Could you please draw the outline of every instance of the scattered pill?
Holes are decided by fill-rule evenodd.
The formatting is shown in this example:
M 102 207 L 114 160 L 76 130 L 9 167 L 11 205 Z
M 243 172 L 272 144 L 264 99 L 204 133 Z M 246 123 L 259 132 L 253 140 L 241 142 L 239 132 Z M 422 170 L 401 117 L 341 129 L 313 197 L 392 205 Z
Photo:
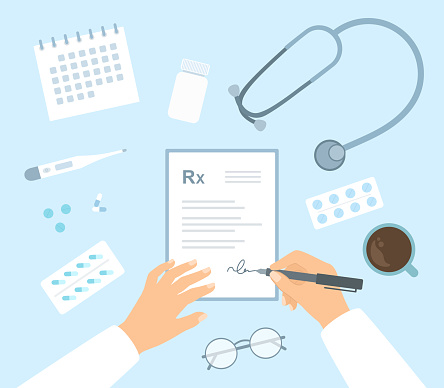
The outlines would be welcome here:
M 358 203 L 354 202 L 355 203 L 352 203 L 350 207 L 351 211 L 356 213 L 357 212 L 360 210 L 360 205 Z
M 330 194 L 329 200 L 332 204 L 336 204 L 339 200 L 339 199 L 338 195 L 334 194 L 332 194 L 331 196 Z
M 372 185 L 369 183 L 364 183 L 362 186 L 362 190 L 367 193 L 371 191 L 372 189 Z
M 52 283 L 54 285 L 61 285 L 66 283 L 65 280 L 53 280 Z
M 52 218 L 54 213 L 52 209 L 48 208 L 44 210 L 43 214 L 45 218 Z
M 102 195 L 103 194 L 99 193 L 96 198 L 95 202 L 94 203 L 94 207 L 99 207 L 100 203 L 102 199 Z
M 77 266 L 77 268 L 88 268 L 90 267 L 90 263 L 79 263 L 75 266 Z
M 318 222 L 322 224 L 324 224 L 327 220 L 327 216 L 324 214 L 320 214 L 317 218 Z
M 89 259 L 93 260 L 98 259 L 102 259 L 103 257 L 104 256 L 99 254 L 97 255 L 89 255 Z
M 75 292 L 85 292 L 89 291 L 89 288 L 87 287 L 76 287 L 75 290 Z
M 65 229 L 65 225 L 62 223 L 57 223 L 55 226 L 55 230 L 59 233 L 63 232 Z
M 101 283 L 101 279 L 88 279 L 87 282 L 88 284 Z
M 65 274 L 63 275 L 68 276 L 77 276 L 78 274 L 78 272 L 76 271 L 68 271 L 63 273 Z
M 371 197 L 367 199 L 367 203 L 370 207 L 374 207 L 375 206 L 377 202 L 376 198 L 372 197 Z
M 355 190 L 350 188 L 346 190 L 346 196 L 349 198 L 353 198 L 355 195 Z
M 110 275 L 114 274 L 114 271 L 112 270 L 103 270 L 98 273 L 101 275 Z
M 314 209 L 318 210 L 321 209 L 322 205 L 322 202 L 319 200 L 315 200 L 312 205 Z
M 63 296 L 62 299 L 65 300 L 69 300 L 67 301 L 72 300 L 76 300 L 76 296 Z
M 336 208 L 338 209 L 335 209 L 334 214 L 336 218 L 340 218 L 344 215 L 344 211 L 340 208 Z
M 93 207 L 92 210 L 94 212 L 106 212 L 107 210 L 107 208 L 105 207 Z
M 69 214 L 71 211 L 71 206 L 67 204 L 63 204 L 65 205 L 62 205 L 61 210 L 63 214 Z

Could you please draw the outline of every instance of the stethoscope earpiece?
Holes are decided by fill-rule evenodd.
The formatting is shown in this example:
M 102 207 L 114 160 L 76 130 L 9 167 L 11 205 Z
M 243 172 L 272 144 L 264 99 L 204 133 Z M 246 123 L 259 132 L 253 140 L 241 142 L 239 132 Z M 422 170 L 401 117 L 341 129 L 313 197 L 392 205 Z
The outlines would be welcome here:
M 322 169 L 328 171 L 332 171 L 337 169 L 342 166 L 345 160 L 346 152 L 345 148 L 338 142 L 334 140 L 325 140 L 318 145 L 315 150 L 314 155 L 315 161 L 318 166 Z
M 263 131 L 266 127 L 266 122 L 263 120 L 255 120 L 254 123 L 254 127 L 259 131 Z
M 238 85 L 234 84 L 235 85 L 231 85 L 228 89 L 229 94 L 233 97 L 234 97 L 237 104 L 242 115 L 249 121 L 254 124 L 254 127 L 259 131 L 263 131 L 266 127 L 266 122 L 263 120 L 255 120 L 244 113 L 242 105 L 239 99 L 240 92 L 240 88 Z
M 238 97 L 240 93 L 240 87 L 238 85 L 234 84 L 235 85 L 231 85 L 228 89 L 229 94 L 234 97 Z

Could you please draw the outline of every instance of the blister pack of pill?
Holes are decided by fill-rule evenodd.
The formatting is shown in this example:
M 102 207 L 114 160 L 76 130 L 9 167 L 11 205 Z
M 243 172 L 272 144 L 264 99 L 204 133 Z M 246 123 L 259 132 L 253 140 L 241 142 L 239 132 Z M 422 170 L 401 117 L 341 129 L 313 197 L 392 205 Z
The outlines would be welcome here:
M 350 219 L 383 207 L 383 203 L 375 178 L 372 177 L 367 179 L 345 186 L 311 198 L 307 199 L 306 203 L 314 228 L 319 229 Z
M 73 260 L 41 282 L 42 287 L 61 315 L 64 314 L 121 276 L 125 271 L 105 241 L 102 241 L 97 244 Z

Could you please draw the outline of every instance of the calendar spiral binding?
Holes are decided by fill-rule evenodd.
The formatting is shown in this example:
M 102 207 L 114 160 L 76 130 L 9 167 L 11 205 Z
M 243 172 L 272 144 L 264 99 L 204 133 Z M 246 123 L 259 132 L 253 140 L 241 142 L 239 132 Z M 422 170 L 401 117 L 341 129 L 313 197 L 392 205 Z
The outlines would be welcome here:
M 114 33 L 118 34 L 119 32 L 118 28 L 116 23 L 113 24 L 114 28 Z M 66 33 L 64 36 L 65 45 L 69 45 L 69 41 Z M 79 43 L 81 41 L 80 34 L 77 30 L 76 34 L 77 40 Z M 89 29 L 89 35 L 90 39 L 94 39 L 94 37 L 93 33 L 91 29 Z M 55 38 L 51 36 L 52 46 L 56 48 Z M 104 26 L 101 26 L 101 31 L 103 36 L 106 36 L 106 34 Z M 44 48 L 42 40 L 39 40 L 40 50 L 44 50 Z

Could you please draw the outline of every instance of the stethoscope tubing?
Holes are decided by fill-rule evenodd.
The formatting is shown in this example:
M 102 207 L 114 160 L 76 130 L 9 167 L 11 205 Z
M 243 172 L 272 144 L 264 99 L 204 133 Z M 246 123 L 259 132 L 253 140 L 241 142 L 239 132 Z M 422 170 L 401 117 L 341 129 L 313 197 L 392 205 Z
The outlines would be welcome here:
M 342 53 L 342 43 L 337 34 L 331 29 L 325 26 L 317 25 L 307 29 L 291 41 L 258 71 L 243 88 L 240 93 L 235 99 L 240 112 L 244 118 L 253 123 L 255 122 L 250 118 L 259 118 L 267 115 L 277 109 L 318 79 L 338 63 Z M 337 53 L 332 62 L 325 67 L 309 80 L 277 103 L 267 109 L 260 112 L 251 112 L 244 107 L 242 103 L 246 93 L 262 74 L 269 68 L 285 53 L 292 48 L 295 44 L 309 33 L 317 30 L 324 31 L 330 34 L 334 38 L 337 45 Z
M 414 55 L 417 66 L 417 83 L 413 95 L 407 104 L 395 117 L 385 124 L 375 130 L 344 145 L 343 149 L 348 150 L 371 140 L 387 131 L 400 122 L 412 109 L 418 100 L 422 90 L 424 79 L 424 67 L 421 55 L 417 46 L 411 37 L 403 30 L 394 24 L 381 19 L 371 18 L 360 18 L 343 24 L 333 30 L 328 27 L 319 25 L 311 27 L 304 31 L 291 41 L 258 71 L 243 88 L 235 99 L 238 108 L 242 116 L 251 123 L 255 123 L 254 118 L 258 118 L 263 117 L 274 111 L 294 97 L 329 71 L 338 63 L 342 55 L 342 44 L 339 34 L 351 28 L 362 25 L 376 25 L 384 27 L 398 34 L 410 47 Z M 334 38 L 337 45 L 337 53 L 332 62 L 325 67 L 309 80 L 284 98 L 267 109 L 259 112 L 252 112 L 246 109 L 243 105 L 243 100 L 247 92 L 257 79 L 285 53 L 307 34 L 317 30 L 325 31 Z
M 376 25 L 387 28 L 397 34 L 408 44 L 414 55 L 417 67 L 417 81 L 416 86 L 411 98 L 404 108 L 391 120 L 377 129 L 344 145 L 343 146 L 345 150 L 348 150 L 371 140 L 386 132 L 400 122 L 413 108 L 418 100 L 422 90 L 424 81 L 424 66 L 421 54 L 416 44 L 410 36 L 403 30 L 394 24 L 381 19 L 371 18 L 363 18 L 347 22 L 336 28 L 335 31 L 338 35 L 348 29 L 361 25 Z

